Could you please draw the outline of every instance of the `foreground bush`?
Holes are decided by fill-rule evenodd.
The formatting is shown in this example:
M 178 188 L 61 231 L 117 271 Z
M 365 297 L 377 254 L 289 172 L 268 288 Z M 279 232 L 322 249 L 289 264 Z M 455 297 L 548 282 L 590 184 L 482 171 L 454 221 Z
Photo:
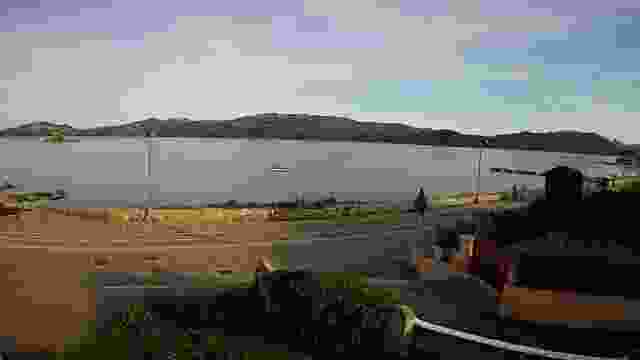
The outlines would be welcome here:
M 297 352 L 324 356 L 339 353 L 386 353 L 390 359 L 406 352 L 412 337 L 414 315 L 410 308 L 399 305 L 399 295 L 395 289 L 368 289 L 363 276 L 338 273 L 315 273 L 307 271 L 276 271 L 257 274 L 255 282 L 249 287 L 230 288 L 215 296 L 201 297 L 177 297 L 149 300 L 144 304 L 131 306 L 129 311 L 118 314 L 104 329 L 89 329 L 80 340 L 69 344 L 61 358 L 69 359 L 132 358 L 149 358 L 153 354 L 166 359 L 172 353 L 177 358 L 218 358 L 265 359 L 296 358 L 293 354 Z M 257 336 L 265 345 L 256 344 L 244 348 L 224 345 L 237 337 L 250 335 Z M 286 344 L 292 352 L 269 350 L 267 344 Z M 207 335 L 194 330 L 214 329 L 223 330 L 223 334 Z
M 625 192 L 630 192 L 639 193 L 640 191 L 640 179 L 633 179 L 625 181 L 620 185 L 615 187 L 614 191 Z

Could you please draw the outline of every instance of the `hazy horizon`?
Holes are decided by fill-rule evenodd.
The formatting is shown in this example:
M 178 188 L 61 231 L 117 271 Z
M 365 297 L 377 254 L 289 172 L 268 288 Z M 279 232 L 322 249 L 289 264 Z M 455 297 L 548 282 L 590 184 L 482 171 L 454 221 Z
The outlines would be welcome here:
M 493 135 L 508 133 L 571 130 L 596 133 L 629 144 L 640 144 L 640 124 L 635 115 L 640 109 L 640 3 L 627 0 L 591 2 L 536 0 L 350 0 L 241 0 L 218 2 L 195 0 L 172 1 L 76 0 L 7 0 L 0 3 L 0 44 L 3 49 L 3 65 L 0 69 L 0 129 L 44 120 L 81 129 L 124 124 L 149 118 L 187 117 L 193 120 L 229 120 L 245 115 L 276 112 L 344 116 L 360 121 L 397 122 L 421 128 L 450 129 L 466 134 Z

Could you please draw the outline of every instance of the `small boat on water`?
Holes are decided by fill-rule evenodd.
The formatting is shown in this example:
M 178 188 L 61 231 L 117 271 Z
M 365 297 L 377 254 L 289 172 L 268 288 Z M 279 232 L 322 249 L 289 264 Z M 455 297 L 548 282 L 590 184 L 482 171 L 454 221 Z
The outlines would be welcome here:
M 280 164 L 276 163 L 272 165 L 271 170 L 272 172 L 277 173 L 288 173 L 289 171 L 289 169 L 285 167 L 280 166 Z

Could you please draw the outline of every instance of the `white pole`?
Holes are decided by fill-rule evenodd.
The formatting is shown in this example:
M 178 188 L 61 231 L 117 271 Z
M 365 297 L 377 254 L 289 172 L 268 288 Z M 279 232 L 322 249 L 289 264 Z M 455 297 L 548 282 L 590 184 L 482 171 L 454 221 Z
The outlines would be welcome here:
M 151 178 L 151 162 L 152 142 L 151 135 L 152 135 L 149 131 L 146 135 L 147 139 L 148 137 L 147 143 L 146 162 L 145 173 L 147 181 L 147 189 L 145 192 L 145 204 L 146 204 L 143 217 L 145 221 L 149 219 L 149 204 L 151 200 L 151 192 L 149 188 L 151 184 L 150 180 Z
M 146 176 L 149 177 L 151 176 L 151 150 L 152 152 L 151 143 L 151 137 L 149 136 L 147 143 L 146 171 Z
M 476 182 L 476 192 L 474 202 L 476 204 L 480 203 L 479 202 L 479 198 L 480 182 L 480 178 L 481 164 L 483 149 L 481 149 L 479 155 L 477 171 Z

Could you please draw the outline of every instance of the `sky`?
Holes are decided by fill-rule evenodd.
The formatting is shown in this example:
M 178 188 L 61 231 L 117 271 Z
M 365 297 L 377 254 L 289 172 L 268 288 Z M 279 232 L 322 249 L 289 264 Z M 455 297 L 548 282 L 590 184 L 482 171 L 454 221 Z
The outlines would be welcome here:
M 422 128 L 453 129 L 464 133 L 486 135 L 524 131 L 574 130 L 592 132 L 627 143 L 640 143 L 640 34 L 640 1 L 634 0 L 581 1 L 571 0 L 115 0 L 1 0 L 0 5 L 0 129 L 39 120 L 64 123 L 80 128 L 120 124 L 152 117 L 186 117 L 196 120 L 226 120 L 258 113 L 302 113 L 345 116 L 361 121 L 399 122 Z

